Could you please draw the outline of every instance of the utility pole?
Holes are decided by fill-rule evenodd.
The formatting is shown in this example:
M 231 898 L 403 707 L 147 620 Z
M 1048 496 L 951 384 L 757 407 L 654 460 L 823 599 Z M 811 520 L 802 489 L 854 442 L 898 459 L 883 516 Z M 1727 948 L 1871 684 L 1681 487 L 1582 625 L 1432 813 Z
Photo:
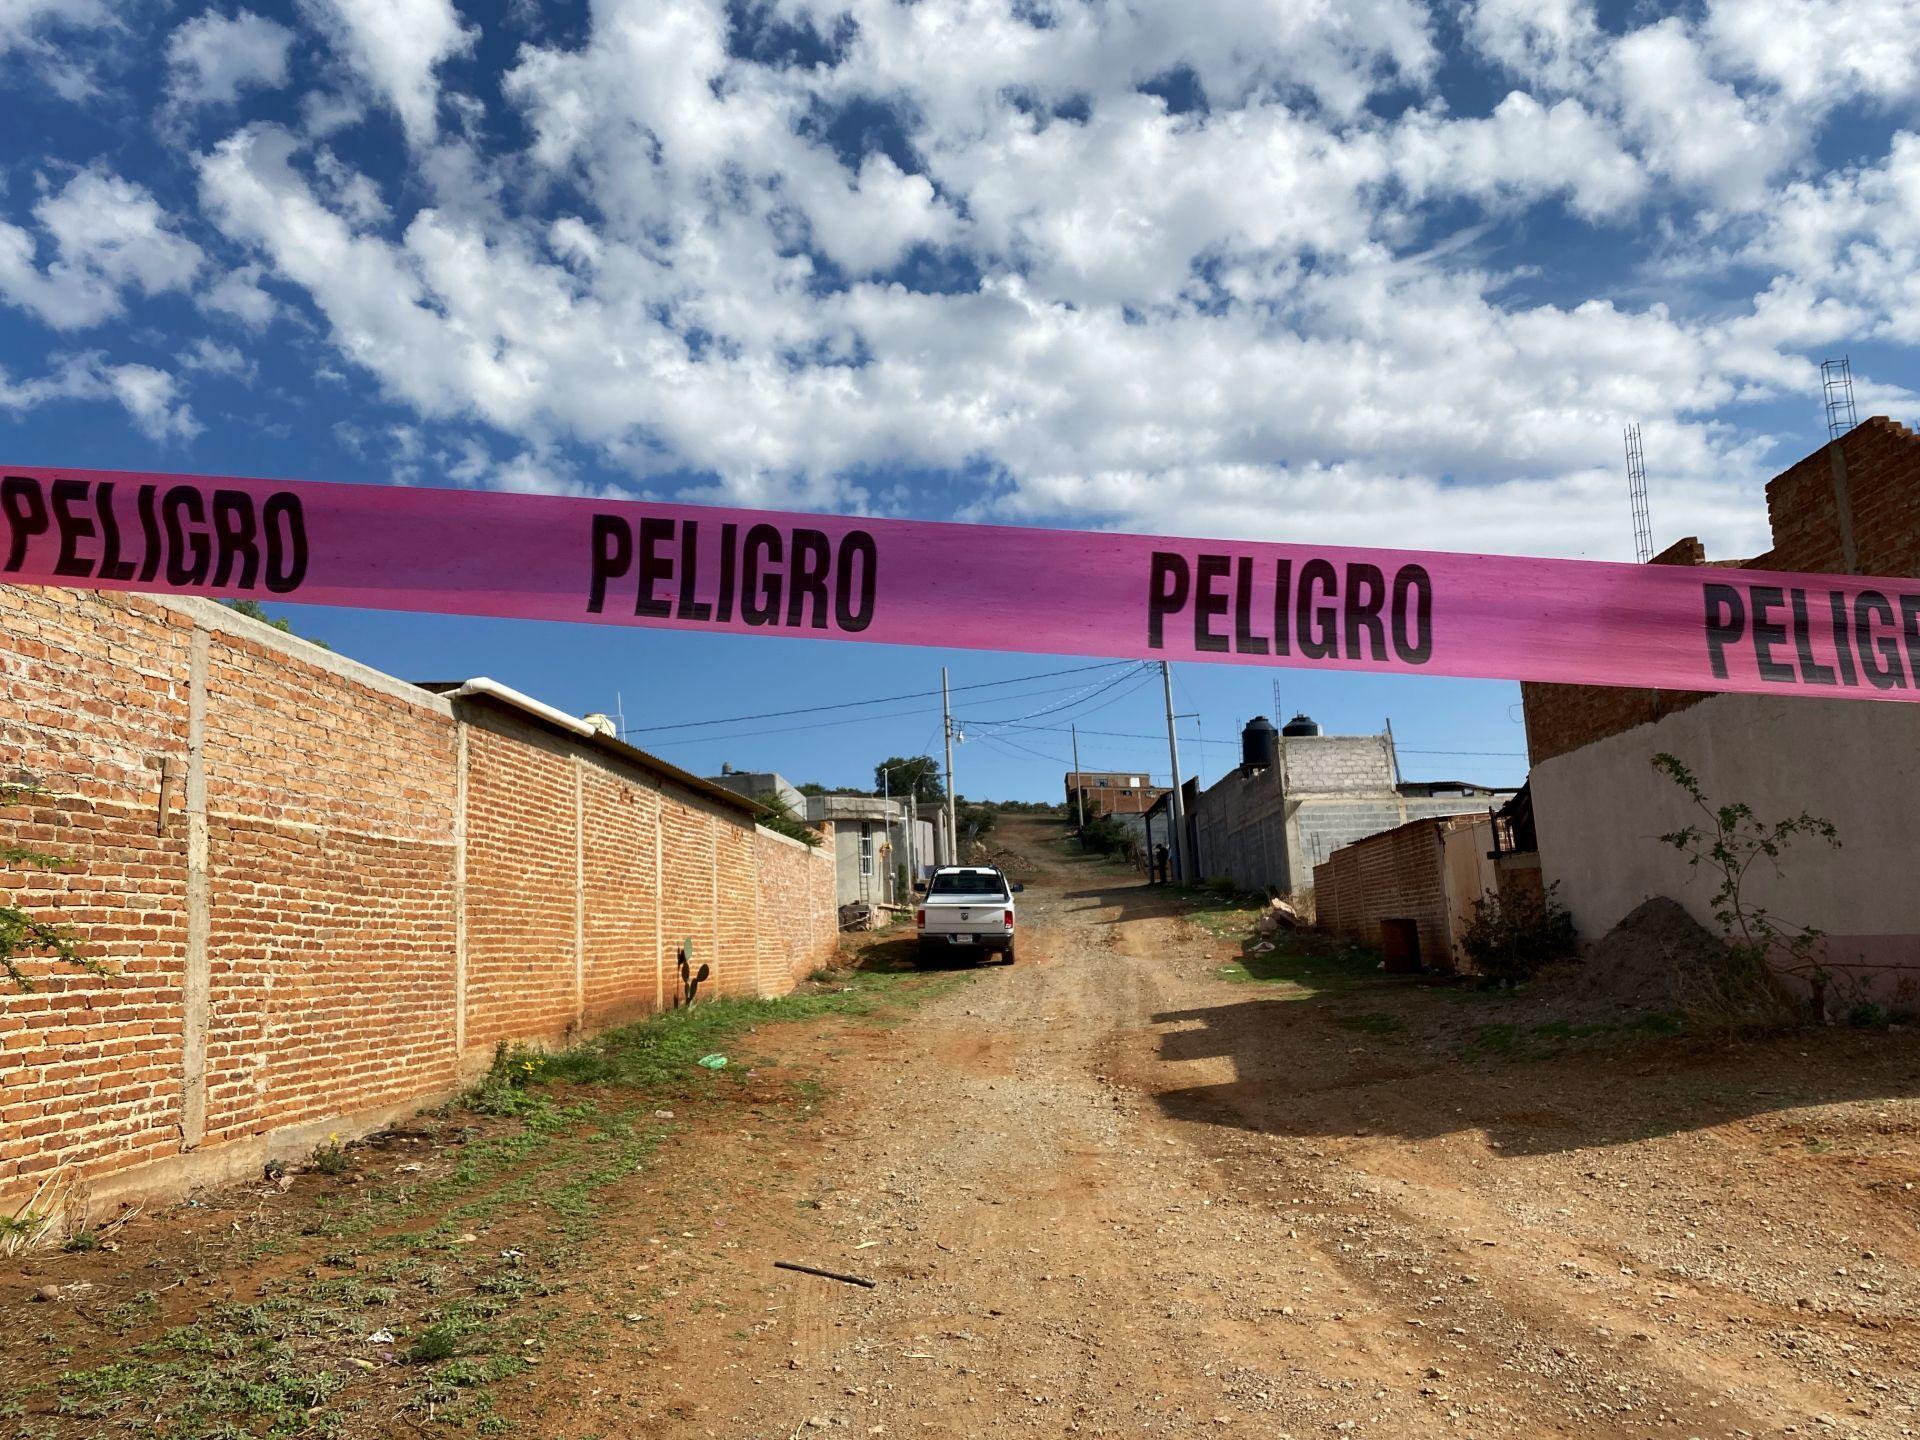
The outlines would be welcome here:
M 1084 802 L 1084 787 L 1077 748 L 1077 724 L 1069 726 L 1072 737 L 1072 752 L 1075 786 L 1075 797 L 1079 828 L 1084 832 L 1085 825 Z
M 942 666 L 942 688 L 945 740 L 946 818 L 949 864 L 957 864 L 959 860 L 957 845 L 957 827 L 955 805 L 955 790 L 953 774 L 953 722 L 951 713 L 948 668 Z
M 1169 845 L 1170 867 L 1173 878 L 1178 881 L 1187 879 L 1184 851 L 1184 813 L 1172 693 L 1170 666 L 1163 660 L 1160 665 L 1162 671 L 1169 749 L 1172 772 L 1172 787 L 1170 793 L 1170 812 L 1173 830 Z
M 905 801 L 906 829 L 906 854 L 908 877 L 908 895 L 901 897 L 902 903 L 912 904 L 913 884 L 919 879 L 919 858 L 917 852 L 917 796 L 911 788 Z

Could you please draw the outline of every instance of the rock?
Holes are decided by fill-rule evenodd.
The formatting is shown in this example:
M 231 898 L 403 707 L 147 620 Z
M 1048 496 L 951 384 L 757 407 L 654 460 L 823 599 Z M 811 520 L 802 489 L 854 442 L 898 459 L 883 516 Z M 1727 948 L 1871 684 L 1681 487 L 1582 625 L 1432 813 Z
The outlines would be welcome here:
M 59 1286 L 52 1284 L 48 1284 L 38 1287 L 33 1293 L 32 1299 L 41 1302 L 56 1302 L 60 1297 Z

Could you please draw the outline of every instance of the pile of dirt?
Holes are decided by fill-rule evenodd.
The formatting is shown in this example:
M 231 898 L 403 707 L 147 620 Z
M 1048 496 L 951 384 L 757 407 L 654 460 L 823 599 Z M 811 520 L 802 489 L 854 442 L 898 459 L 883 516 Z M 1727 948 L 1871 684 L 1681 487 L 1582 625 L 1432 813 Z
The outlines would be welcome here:
M 1629 913 L 1576 964 L 1565 968 L 1551 987 L 1556 1011 L 1573 1018 L 1606 1018 L 1624 1013 L 1641 1014 L 1681 1011 L 1687 1004 L 1694 978 L 1724 970 L 1729 960 L 1725 944 L 1701 925 L 1678 903 L 1666 897 L 1653 897 Z
M 993 848 L 977 841 L 973 846 L 966 863 L 992 866 L 1010 878 L 1024 880 L 1034 875 L 1035 868 L 1031 860 L 1024 853 L 1002 848 Z

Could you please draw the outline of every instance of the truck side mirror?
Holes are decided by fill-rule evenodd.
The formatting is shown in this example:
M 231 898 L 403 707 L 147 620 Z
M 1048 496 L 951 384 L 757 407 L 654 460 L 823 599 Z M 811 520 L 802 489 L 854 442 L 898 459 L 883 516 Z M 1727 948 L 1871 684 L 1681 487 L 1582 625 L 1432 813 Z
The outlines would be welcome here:
M 912 888 L 914 893 L 923 895 L 928 892 L 928 883 L 923 879 L 917 879 L 912 882 Z
M 1024 890 L 1024 883 L 1016 882 L 1012 884 L 1011 888 L 1014 893 L 1022 893 Z

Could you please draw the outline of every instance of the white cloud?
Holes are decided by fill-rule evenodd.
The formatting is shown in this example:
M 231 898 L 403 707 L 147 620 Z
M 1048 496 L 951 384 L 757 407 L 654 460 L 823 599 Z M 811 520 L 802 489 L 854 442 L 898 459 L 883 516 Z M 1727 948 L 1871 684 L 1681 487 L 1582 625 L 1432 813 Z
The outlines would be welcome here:
M 1912 326 L 1907 157 L 1782 192 L 1818 132 L 1785 127 L 1800 103 L 1702 20 L 1607 35 L 1583 5 L 1480 0 L 1464 20 L 1477 45 L 1516 74 L 1509 94 L 1487 114 L 1453 114 L 1436 92 L 1432 31 L 1423 12 L 1395 2 L 1340 7 L 1213 0 L 1177 12 L 1056 1 L 1042 23 L 991 0 L 785 0 L 771 13 L 836 37 L 832 59 L 801 65 L 744 60 L 720 0 L 598 0 L 582 42 L 524 46 L 501 86 L 532 138 L 511 156 L 478 124 L 415 147 L 381 189 L 310 135 L 250 125 L 198 158 L 203 213 L 258 266 L 222 278 L 201 303 L 264 324 L 263 275 L 307 296 L 337 351 L 411 414 L 383 443 L 401 474 L 436 466 L 468 483 L 568 491 L 584 483 L 562 457 L 583 445 L 639 481 L 739 503 L 831 507 L 898 504 L 890 471 L 968 472 L 967 513 L 1134 527 L 1626 556 L 1618 430 L 1640 420 L 1656 471 L 1660 532 L 1698 531 L 1722 555 L 1764 548 L 1763 478 L 1775 439 L 1724 419 L 1729 406 L 1813 393 L 1809 348 L 1870 326 Z M 1718 288 L 1713 312 L 1586 296 L 1601 284 L 1513 238 L 1543 201 L 1599 228 L 1632 262 L 1662 225 L 1661 261 L 1754 280 L 1748 300 Z M 421 140 L 438 135 L 437 63 L 466 43 L 450 17 L 437 44 L 413 48 L 409 85 L 367 80 Z M 1210 102 L 1182 113 L 1137 85 L 1183 65 Z M 436 422 L 488 426 L 503 443 L 435 449 Z M 918 250 L 939 285 L 917 288 L 892 268 Z M 869 138 L 846 144 L 848 106 Z
M 1849 334 L 1920 346 L 1920 134 L 1901 132 L 1894 136 L 1887 155 L 1879 163 L 1835 172 L 1815 182 L 1798 182 L 1788 188 L 1771 211 L 1766 229 L 1749 245 L 1745 258 L 1781 270 L 1802 293 L 1820 294 L 1833 307 L 1846 306 L 1847 329 L 1820 337 L 1830 343 Z
M 470 49 L 477 33 L 463 28 L 451 0 L 305 0 L 307 8 L 373 93 L 395 112 L 410 142 L 418 146 L 434 140 L 438 127 L 439 86 L 435 72 L 443 62 Z
M 419 306 L 420 289 L 404 261 L 382 242 L 357 235 L 348 223 L 326 208 L 289 164 L 298 142 L 279 127 L 261 126 L 242 131 L 223 142 L 199 164 L 204 209 L 232 236 L 266 247 L 280 276 L 310 291 L 333 324 L 335 340 L 350 358 L 369 365 L 382 347 L 397 342 L 410 351 L 434 343 L 439 330 L 432 316 Z M 454 401 L 437 374 L 426 372 L 401 389 L 406 398 L 429 409 L 442 410 Z
M 1682 185 L 1702 191 L 1726 205 L 1749 209 L 1763 202 L 1769 182 L 1805 145 L 1807 135 L 1786 117 L 1712 76 L 1702 49 L 1680 20 L 1667 19 L 1623 37 L 1611 50 L 1610 75 L 1627 129 L 1639 139 L 1650 164 Z
M 289 77 L 288 55 L 295 35 L 286 27 L 244 9 L 229 17 L 210 9 L 176 28 L 167 45 L 169 98 L 177 107 L 232 105 L 247 90 L 283 88 Z
M 219 277 L 197 299 L 204 310 L 231 318 L 250 330 L 264 329 L 280 312 L 279 303 L 259 284 L 264 269 L 255 263 L 236 268 Z
M 182 369 L 242 380 L 250 384 L 257 374 L 257 365 L 236 348 L 222 344 L 202 335 L 188 345 L 177 358 Z
M 922 175 L 905 173 L 886 155 L 872 153 L 863 161 L 854 184 L 847 187 L 842 204 L 829 202 L 812 207 L 809 213 L 814 239 L 828 256 L 854 273 L 864 273 L 893 266 L 909 248 L 919 244 L 938 244 L 954 232 L 956 219 L 951 210 L 937 202 L 932 184 Z
M 1637 161 L 1622 148 L 1609 126 L 1574 99 L 1563 99 L 1546 108 L 1526 92 L 1510 92 L 1486 119 L 1444 119 L 1414 115 L 1391 133 L 1395 171 L 1417 201 L 1436 195 L 1467 195 L 1486 202 L 1528 203 L 1564 192 L 1577 213 L 1596 220 L 1618 219 L 1645 194 L 1648 179 Z
M 1909 100 L 1920 92 L 1920 0 L 1711 0 L 1702 29 L 1714 51 L 1728 68 L 1764 80 L 1798 106 L 1818 110 L 1857 96 L 1880 102 Z
M 330 150 L 322 149 L 314 155 L 314 170 L 323 186 L 327 203 L 356 227 L 366 228 L 378 225 L 390 218 L 390 213 L 375 184 L 368 176 L 343 162 Z
M 171 222 L 146 189 L 97 168 L 77 172 L 60 191 L 41 197 L 33 212 L 53 254 L 43 267 L 38 264 L 39 245 L 29 231 L 0 221 L 0 297 L 32 313 L 56 330 L 87 328 L 121 313 L 127 290 L 153 294 L 189 286 L 202 260 L 200 249 L 173 229 Z
M 178 384 L 171 375 L 144 364 L 107 364 L 99 354 L 90 353 L 65 357 L 49 374 L 17 383 L 0 369 L 0 409 L 20 413 L 60 400 L 114 401 L 121 405 L 140 432 L 156 444 L 171 440 L 190 441 L 203 430 L 188 406 L 180 401 Z
M 114 22 L 112 12 L 105 0 L 8 0 L 0 6 L 0 55 L 38 45 L 52 32 L 64 28 L 77 30 L 103 28 Z
M 1471 0 L 1463 14 L 1463 34 L 1475 48 L 1511 73 L 1554 92 L 1572 92 L 1587 87 L 1604 42 L 1589 0 Z
M 24 63 L 30 69 L 37 84 L 70 101 L 83 100 L 96 91 L 91 58 L 76 41 L 95 41 L 122 28 L 110 0 L 0 0 L 0 59 Z

